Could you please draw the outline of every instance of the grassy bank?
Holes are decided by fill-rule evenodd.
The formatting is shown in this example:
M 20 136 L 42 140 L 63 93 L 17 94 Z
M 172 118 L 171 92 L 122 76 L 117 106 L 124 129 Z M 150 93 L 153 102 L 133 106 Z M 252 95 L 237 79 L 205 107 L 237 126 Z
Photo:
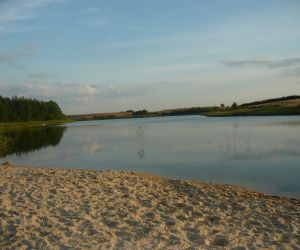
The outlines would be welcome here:
M 293 107 L 277 106 L 261 106 L 257 107 L 242 107 L 232 108 L 221 110 L 210 112 L 204 113 L 205 116 L 214 117 L 218 117 L 239 116 L 266 116 L 287 115 L 300 115 L 300 106 Z
M 63 119 L 61 120 L 57 120 L 41 121 L 37 121 L 19 122 L 4 122 L 6 123 L 0 122 L 0 132 L 12 130 L 24 129 L 28 128 L 47 127 L 45 126 L 57 125 L 72 122 L 75 120 L 67 119 Z

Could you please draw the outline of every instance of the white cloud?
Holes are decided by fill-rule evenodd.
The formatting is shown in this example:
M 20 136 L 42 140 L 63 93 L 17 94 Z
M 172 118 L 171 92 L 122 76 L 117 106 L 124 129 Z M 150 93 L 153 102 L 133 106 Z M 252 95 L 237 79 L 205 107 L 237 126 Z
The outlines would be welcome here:
M 277 68 L 295 66 L 300 66 L 300 57 L 293 57 L 295 58 L 275 59 L 255 59 L 237 60 L 224 62 L 225 65 L 228 66 L 236 67 L 249 66 L 260 66 L 273 68 Z
M 148 92 L 151 87 L 144 86 L 128 85 L 124 86 L 120 85 L 96 85 L 85 83 L 84 84 L 78 83 L 68 83 L 60 82 L 52 83 L 42 82 L 38 79 L 24 82 L 19 84 L 0 83 L 1 94 L 5 96 L 13 96 L 13 95 L 29 97 L 47 99 L 55 97 L 57 99 L 62 99 L 66 100 L 71 99 L 78 101 L 88 101 L 92 100 L 96 98 L 108 99 L 121 98 L 125 99 L 126 96 L 139 96 L 144 95 Z
M 94 100 L 96 98 L 93 96 L 86 96 L 82 97 L 77 97 L 74 99 L 78 102 L 89 102 Z
M 89 29 L 90 28 L 95 29 L 103 27 L 105 25 L 105 21 L 103 20 L 94 20 L 92 21 L 88 24 Z
M 98 91 L 98 89 L 89 84 L 84 84 L 86 85 L 81 85 L 77 87 L 77 88 L 79 92 L 79 93 L 89 95 L 95 95 Z
M 19 27 L 7 27 L 5 28 L 0 26 L 0 33 L 5 34 L 6 34 L 23 33 L 33 31 L 37 31 L 43 29 L 45 28 L 43 26 L 27 27 L 17 26 Z
M 41 80 L 50 78 L 54 76 L 54 75 L 46 73 L 31 73 L 29 74 L 28 75 L 29 79 L 37 79 Z

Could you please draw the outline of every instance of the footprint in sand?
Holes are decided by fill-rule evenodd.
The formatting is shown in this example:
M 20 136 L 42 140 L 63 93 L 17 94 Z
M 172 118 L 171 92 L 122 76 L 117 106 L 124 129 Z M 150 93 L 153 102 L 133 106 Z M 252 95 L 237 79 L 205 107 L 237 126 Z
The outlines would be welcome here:
M 218 246 L 224 247 L 228 245 L 229 245 L 230 242 L 229 242 L 228 238 L 224 235 L 218 234 L 220 235 L 217 235 L 215 236 L 213 241 L 212 244 Z

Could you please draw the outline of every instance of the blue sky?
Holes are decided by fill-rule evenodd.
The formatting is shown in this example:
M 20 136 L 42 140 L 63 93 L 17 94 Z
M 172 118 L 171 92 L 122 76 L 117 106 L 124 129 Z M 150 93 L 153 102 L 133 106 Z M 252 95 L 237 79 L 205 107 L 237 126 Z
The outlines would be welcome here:
M 156 110 L 168 108 L 213 105 L 223 103 L 229 105 L 235 101 L 239 103 L 267 98 L 296 94 L 300 94 L 300 0 L 254 0 L 250 1 L 230 0 L 223 1 L 179 0 L 117 0 L 0 0 L 0 95 L 7 96 L 17 95 L 47 100 L 52 99 L 58 102 L 67 114 L 140 109 Z

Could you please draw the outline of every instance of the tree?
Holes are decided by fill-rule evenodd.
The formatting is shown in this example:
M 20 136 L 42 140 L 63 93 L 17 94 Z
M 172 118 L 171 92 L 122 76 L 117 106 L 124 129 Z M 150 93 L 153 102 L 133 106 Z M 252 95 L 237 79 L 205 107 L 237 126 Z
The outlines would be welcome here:
M 134 117 L 135 116 L 139 116 L 146 115 L 148 114 L 148 111 L 144 109 L 145 110 L 140 110 L 133 112 Z
M 62 119 L 64 116 L 59 106 L 56 102 L 52 101 L 41 101 L 34 99 L 30 99 L 22 97 L 17 97 L 7 98 L 0 96 L 0 122 L 13 122 L 20 121 L 43 120 L 49 120 Z
M 231 107 L 232 108 L 237 108 L 237 104 L 238 103 L 234 102 Z

